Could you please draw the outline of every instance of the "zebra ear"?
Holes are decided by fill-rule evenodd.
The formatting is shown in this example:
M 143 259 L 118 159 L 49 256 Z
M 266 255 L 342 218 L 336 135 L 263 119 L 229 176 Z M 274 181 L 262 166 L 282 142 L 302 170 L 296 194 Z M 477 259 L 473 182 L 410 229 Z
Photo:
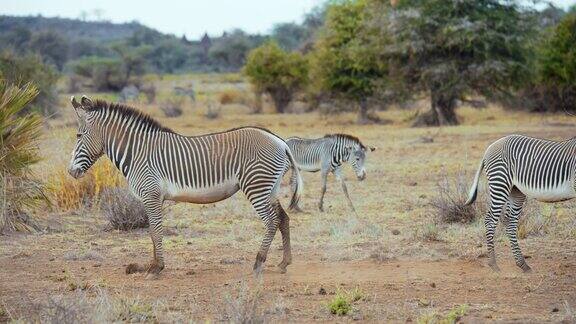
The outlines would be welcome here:
M 79 103 L 78 102 L 74 96 L 72 96 L 71 99 L 71 103 L 79 120 L 82 120 L 85 116 L 86 112 L 83 106 Z
M 93 103 L 92 100 L 87 97 L 88 96 L 83 95 L 81 99 L 81 103 L 83 107 L 87 108 L 91 108 L 93 107 Z

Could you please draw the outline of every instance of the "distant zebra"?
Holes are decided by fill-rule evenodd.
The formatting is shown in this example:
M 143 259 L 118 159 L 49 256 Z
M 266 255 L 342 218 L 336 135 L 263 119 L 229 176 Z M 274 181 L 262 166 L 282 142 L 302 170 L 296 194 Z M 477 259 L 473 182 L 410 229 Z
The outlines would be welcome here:
M 278 228 L 282 234 L 283 246 L 283 260 L 278 266 L 283 273 L 291 262 L 289 218 L 278 200 L 278 195 L 281 178 L 289 168 L 293 168 L 293 177 L 297 179 L 290 206 L 296 206 L 300 195 L 301 179 L 290 150 L 284 141 L 265 129 L 246 127 L 223 132 L 191 137 L 182 136 L 162 126 L 156 121 L 132 108 L 99 100 L 93 101 L 83 96 L 80 104 L 72 97 L 72 104 L 78 116 L 79 124 L 76 146 L 72 153 L 69 172 L 75 178 L 80 178 L 95 162 L 101 155 L 106 154 L 126 178 L 131 191 L 143 202 L 149 220 L 154 256 L 150 265 L 145 268 L 135 265 L 128 266 L 127 272 L 146 270 L 150 273 L 158 273 L 165 267 L 162 252 L 162 205 L 164 200 L 182 201 L 202 204 L 216 202 L 225 199 L 242 190 L 266 225 L 266 232 L 254 265 L 254 270 L 259 272 L 266 259 L 271 242 Z
M 323 202 L 326 189 L 327 177 L 330 172 L 334 173 L 340 182 L 350 208 L 354 211 L 354 207 L 349 195 L 344 179 L 341 166 L 345 162 L 349 162 L 352 166 L 360 182 L 365 179 L 366 173 L 364 165 L 367 151 L 375 151 L 374 147 L 367 147 L 356 137 L 345 134 L 330 134 L 318 139 L 307 139 L 296 137 L 288 138 L 286 142 L 290 148 L 295 159 L 299 169 L 303 171 L 314 172 L 320 171 L 322 180 L 322 186 L 319 204 L 319 210 L 323 211 Z M 291 182 L 294 187 L 297 183 L 295 178 L 291 178 Z M 297 210 L 301 210 L 297 204 L 293 207 Z
M 528 272 L 532 269 L 527 264 L 517 241 L 518 219 L 527 196 L 543 202 L 557 202 L 575 198 L 576 172 L 576 138 L 559 142 L 518 135 L 510 135 L 496 141 L 488 147 L 477 171 L 466 205 L 472 204 L 476 199 L 479 180 L 482 169 L 486 172 L 488 182 L 489 206 L 485 219 L 487 245 L 490 259 L 489 264 L 494 270 L 498 271 L 494 249 L 494 233 L 498 221 L 501 216 L 506 226 L 506 232 L 509 238 L 516 263 L 524 272 Z

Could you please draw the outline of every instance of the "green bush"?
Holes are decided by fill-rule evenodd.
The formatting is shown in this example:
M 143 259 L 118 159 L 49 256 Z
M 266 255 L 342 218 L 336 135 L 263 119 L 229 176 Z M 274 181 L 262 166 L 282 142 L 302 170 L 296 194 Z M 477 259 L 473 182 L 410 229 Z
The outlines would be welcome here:
M 288 105 L 296 92 L 303 88 L 307 81 L 308 69 L 308 65 L 306 60 L 301 54 L 293 52 L 289 54 L 283 50 L 274 42 L 268 42 L 250 52 L 245 66 L 243 72 L 247 77 L 257 92 L 264 92 L 269 94 L 273 99 L 277 112 L 282 113 Z
M 122 63 L 121 59 L 115 58 L 91 57 L 86 57 L 69 63 L 70 69 L 77 75 L 91 80 L 94 90 L 99 91 L 119 91 L 128 83 L 122 72 Z
M 538 70 L 537 83 L 529 86 L 523 95 L 530 100 L 530 104 L 526 105 L 534 111 L 576 111 L 576 12 L 568 15 L 554 28 L 550 37 L 546 37 L 540 49 L 537 61 Z
M 41 134 L 42 120 L 37 114 L 29 114 L 25 116 L 20 116 L 21 112 L 34 100 L 38 93 L 37 88 L 30 84 L 20 87 L 9 85 L 4 81 L 0 81 L 0 224 L 0 233 L 14 231 L 31 231 L 38 228 L 27 212 L 29 207 L 34 207 L 39 200 L 44 197 L 40 183 L 32 177 L 30 167 L 40 160 L 37 148 L 37 141 Z
M 39 56 L 31 54 L 20 55 L 10 51 L 5 51 L 0 54 L 0 79 L 4 79 L 6 83 L 18 85 L 20 84 L 33 83 L 38 91 L 38 93 L 32 101 L 17 112 L 20 114 L 26 114 L 32 111 L 39 112 L 46 116 L 55 116 L 57 112 L 56 106 L 57 102 L 56 83 L 59 77 L 59 73 L 52 67 L 43 63 Z

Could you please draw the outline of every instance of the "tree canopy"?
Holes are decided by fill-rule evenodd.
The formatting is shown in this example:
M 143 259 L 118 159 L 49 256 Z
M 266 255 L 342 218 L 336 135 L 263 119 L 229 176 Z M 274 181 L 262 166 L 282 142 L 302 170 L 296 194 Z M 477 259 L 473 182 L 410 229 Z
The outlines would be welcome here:
M 287 52 L 281 49 L 276 42 L 270 41 L 251 51 L 249 55 L 243 71 L 257 92 L 262 92 L 267 93 L 272 97 L 277 111 L 283 113 L 297 91 L 303 88 L 307 81 L 308 71 L 308 65 L 305 59 L 301 54 L 294 52 Z

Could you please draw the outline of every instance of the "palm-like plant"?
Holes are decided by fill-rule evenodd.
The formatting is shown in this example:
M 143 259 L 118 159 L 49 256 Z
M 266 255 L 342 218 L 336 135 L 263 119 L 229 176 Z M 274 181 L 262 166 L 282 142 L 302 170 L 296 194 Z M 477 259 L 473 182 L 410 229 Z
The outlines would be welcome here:
M 40 137 L 42 121 L 38 115 L 32 114 L 22 116 L 18 115 L 38 94 L 37 88 L 30 84 L 19 87 L 0 80 L 0 233 L 12 231 L 32 231 L 39 228 L 25 211 L 37 203 L 44 197 L 40 183 L 31 176 L 31 166 L 40 160 L 36 141 Z

